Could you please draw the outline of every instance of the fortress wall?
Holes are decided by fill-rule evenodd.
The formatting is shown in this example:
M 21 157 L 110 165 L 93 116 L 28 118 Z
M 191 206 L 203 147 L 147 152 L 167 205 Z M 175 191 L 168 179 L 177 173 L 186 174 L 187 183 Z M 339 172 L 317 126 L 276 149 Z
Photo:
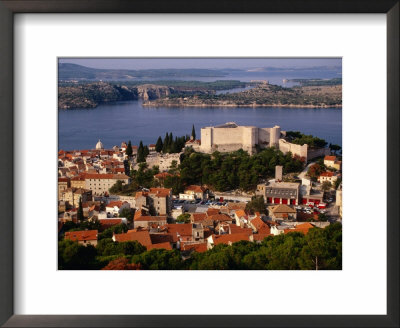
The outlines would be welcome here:
M 212 144 L 214 145 L 235 144 L 241 144 L 243 140 L 243 136 L 244 130 L 240 127 L 236 128 L 213 128 L 213 137 Z
M 243 147 L 253 147 L 258 141 L 258 129 L 253 127 L 241 127 L 242 131 L 242 141 Z
M 257 142 L 260 146 L 261 148 L 265 148 L 269 146 L 270 138 L 270 128 L 259 128 L 258 131 L 258 142 Z
M 201 129 L 201 141 L 200 150 L 204 152 L 210 152 L 211 150 L 212 145 L 213 141 L 213 129 L 209 127 L 207 127 Z
M 330 155 L 330 149 L 328 148 L 319 148 L 317 149 L 309 149 L 308 152 L 308 160 L 318 157 L 323 156 Z
M 296 155 L 305 158 L 307 161 L 308 151 L 308 145 L 303 145 L 303 146 L 291 143 L 288 142 L 283 139 L 279 139 L 279 150 L 280 150 L 284 153 L 286 153 L 290 151 L 293 155 Z
M 271 147 L 274 146 L 278 147 L 279 143 L 280 136 L 281 132 L 281 130 L 279 126 L 274 126 L 270 131 L 270 145 Z
M 240 149 L 251 152 L 251 146 L 249 151 L 248 147 L 244 147 L 241 143 L 238 144 L 224 144 L 214 145 L 211 150 L 210 152 L 218 151 L 221 152 L 232 152 L 236 151 Z

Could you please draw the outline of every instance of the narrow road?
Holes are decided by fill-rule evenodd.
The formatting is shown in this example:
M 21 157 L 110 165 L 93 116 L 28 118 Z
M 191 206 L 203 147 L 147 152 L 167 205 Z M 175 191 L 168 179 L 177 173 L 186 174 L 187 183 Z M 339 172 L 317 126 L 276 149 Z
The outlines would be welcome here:
M 305 168 L 305 169 L 297 176 L 301 179 L 305 178 L 309 168 L 312 165 L 316 163 L 314 162 L 312 162 L 308 164 Z

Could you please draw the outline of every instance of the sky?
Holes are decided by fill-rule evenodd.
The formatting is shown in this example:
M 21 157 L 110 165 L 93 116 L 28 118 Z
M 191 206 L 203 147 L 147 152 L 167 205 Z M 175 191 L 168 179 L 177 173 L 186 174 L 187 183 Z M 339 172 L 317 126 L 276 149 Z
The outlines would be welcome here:
M 341 66 L 341 58 L 222 58 L 151 58 L 97 58 L 60 58 L 58 63 L 73 63 L 93 68 L 112 69 L 134 69 L 132 70 L 147 69 L 186 68 L 221 69 L 232 68 L 246 68 L 269 67 L 292 68 L 302 68 L 320 66 Z

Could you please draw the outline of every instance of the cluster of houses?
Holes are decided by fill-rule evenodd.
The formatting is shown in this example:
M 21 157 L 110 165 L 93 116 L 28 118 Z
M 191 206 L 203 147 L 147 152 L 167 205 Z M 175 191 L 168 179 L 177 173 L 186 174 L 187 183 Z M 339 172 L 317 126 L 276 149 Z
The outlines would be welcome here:
M 59 201 L 59 233 L 63 235 L 63 225 L 70 220 L 78 224 L 78 206 L 81 202 L 85 220 L 94 220 L 100 222 L 100 228 L 96 230 L 66 231 L 63 238 L 79 242 L 84 245 L 97 245 L 98 235 L 103 231 L 116 225 L 125 224 L 128 228 L 127 233 L 114 233 L 111 239 L 115 242 L 137 241 L 149 250 L 156 248 L 181 250 L 183 257 L 193 252 L 204 252 L 219 244 L 230 244 L 240 241 L 261 242 L 265 237 L 294 232 L 306 233 L 315 226 L 323 228 L 330 222 L 319 222 L 317 213 L 305 213 L 298 210 L 299 205 L 312 203 L 316 205 L 323 204 L 323 192 L 314 188 L 310 182 L 282 182 L 282 167 L 277 165 L 275 179 L 258 185 L 255 194 L 263 196 L 266 203 L 267 215 L 257 212 L 253 214 L 246 210 L 246 201 L 226 198 L 213 202 L 208 202 L 209 193 L 205 187 L 196 185 L 187 186 L 184 192 L 173 196 L 171 188 L 155 188 L 143 189 L 130 196 L 113 195 L 109 190 L 118 180 L 123 184 L 129 184 L 130 180 L 127 171 L 125 154 L 126 143 L 107 151 L 99 141 L 94 150 L 68 152 L 59 151 L 58 197 Z M 332 167 L 339 171 L 341 163 L 337 161 L 335 156 L 325 156 L 325 165 Z M 326 172 L 320 176 L 319 181 L 333 181 L 336 172 Z M 168 176 L 169 172 L 161 172 L 153 177 L 161 182 Z M 126 213 L 132 213 L 134 209 L 134 218 L 128 222 Z M 185 213 L 185 220 L 178 220 Z

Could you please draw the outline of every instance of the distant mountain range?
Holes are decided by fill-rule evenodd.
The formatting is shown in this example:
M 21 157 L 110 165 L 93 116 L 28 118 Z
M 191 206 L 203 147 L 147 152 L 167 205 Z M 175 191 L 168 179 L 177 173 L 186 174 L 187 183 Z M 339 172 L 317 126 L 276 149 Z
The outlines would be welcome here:
M 238 69 L 233 68 L 229 69 L 198 69 L 194 68 L 190 69 L 145 69 L 141 70 L 121 69 L 104 69 L 92 68 L 76 64 L 68 63 L 60 63 L 58 67 L 58 77 L 59 81 L 69 81 L 73 80 L 80 81 L 130 81 L 162 79 L 168 79 L 172 80 L 186 78 L 192 79 L 197 77 L 200 78 L 208 78 L 213 77 L 218 78 L 230 76 L 238 76 L 244 74 L 256 75 L 261 73 L 266 73 L 272 76 L 283 73 L 293 77 L 298 76 L 302 78 L 310 77 L 315 78 L 316 72 L 323 74 L 330 72 L 330 76 L 337 74 L 341 74 L 341 67 L 337 66 L 301 67 L 258 67 Z M 314 73 L 311 77 L 310 74 Z
M 104 80 L 112 80 L 117 81 L 141 79 L 166 78 L 199 77 L 222 77 L 227 75 L 228 73 L 221 70 L 201 69 L 150 69 L 140 70 L 118 69 L 100 69 L 92 68 L 70 63 L 60 63 L 58 67 L 58 80 L 91 80 L 95 81 Z

